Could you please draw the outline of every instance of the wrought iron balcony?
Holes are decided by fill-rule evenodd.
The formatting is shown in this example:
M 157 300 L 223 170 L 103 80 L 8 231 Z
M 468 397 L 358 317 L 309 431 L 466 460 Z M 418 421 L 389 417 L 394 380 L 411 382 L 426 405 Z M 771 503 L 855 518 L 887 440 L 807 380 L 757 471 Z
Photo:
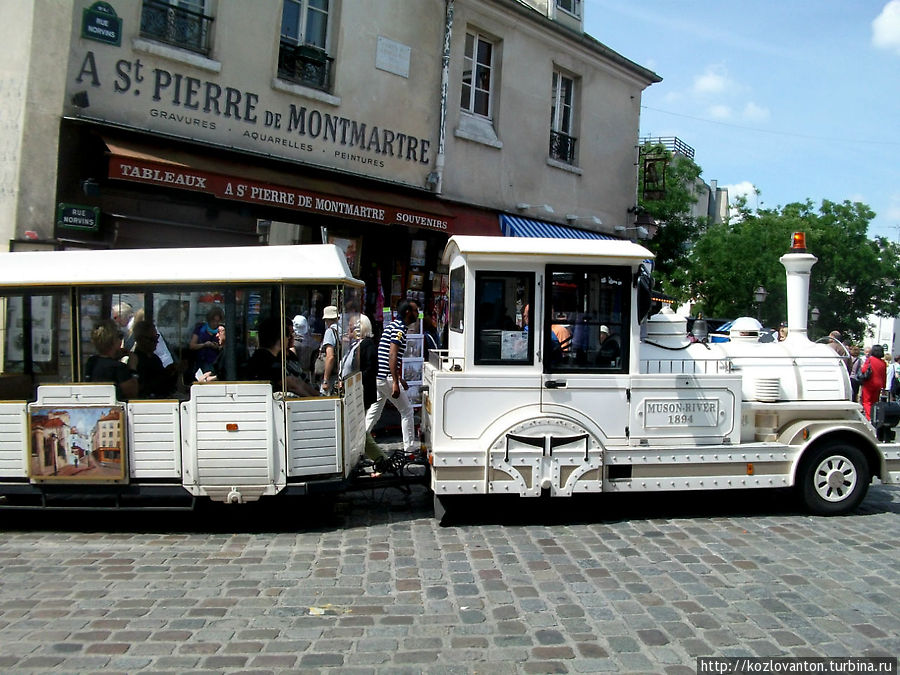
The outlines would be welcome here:
M 207 16 L 201 13 L 168 4 L 165 0 L 143 0 L 140 31 L 141 36 L 205 55 L 209 54 L 210 48 L 209 41 L 213 17 Z
M 576 138 L 557 131 L 551 131 L 550 136 L 550 145 L 549 154 L 552 159 L 571 164 L 575 164 L 575 156 Z
M 280 43 L 278 63 L 278 76 L 283 79 L 321 90 L 329 91 L 331 86 L 331 66 L 334 60 L 323 49 L 310 45 L 297 45 L 283 39 Z

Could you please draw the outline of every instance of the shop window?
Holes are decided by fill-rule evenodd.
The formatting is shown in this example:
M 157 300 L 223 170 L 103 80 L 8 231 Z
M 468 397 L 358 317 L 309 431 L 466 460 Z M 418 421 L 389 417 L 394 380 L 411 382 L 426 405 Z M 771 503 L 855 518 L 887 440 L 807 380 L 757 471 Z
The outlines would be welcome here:
M 530 309 L 533 303 L 534 274 L 510 272 L 477 272 L 474 297 L 476 312 L 474 331 L 475 337 L 475 364 L 529 365 L 533 363 L 533 333 L 530 329 Z
M 141 23 L 140 30 L 141 36 L 208 56 L 210 50 L 210 40 L 213 17 L 207 14 L 207 0 L 143 0 L 141 12 Z
M 330 0 L 284 0 L 283 4 L 278 66 L 278 76 L 283 79 L 328 92 L 331 88 L 334 57 L 329 56 Z
M 559 71 L 554 71 L 552 78 L 551 123 L 549 157 L 553 159 L 568 164 L 575 164 L 576 154 L 576 139 L 574 135 L 574 114 L 575 80 Z
M 612 267 L 553 267 L 548 270 L 549 283 L 547 291 L 544 336 L 545 369 L 549 372 L 626 372 L 628 361 L 628 318 L 630 314 L 630 272 L 628 268 Z

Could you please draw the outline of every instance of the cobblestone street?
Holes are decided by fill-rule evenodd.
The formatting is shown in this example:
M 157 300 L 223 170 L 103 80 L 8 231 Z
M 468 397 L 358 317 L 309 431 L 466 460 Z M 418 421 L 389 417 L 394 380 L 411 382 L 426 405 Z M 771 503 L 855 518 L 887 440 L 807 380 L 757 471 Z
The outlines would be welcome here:
M 708 493 L 700 495 L 612 495 L 556 501 L 482 501 L 463 505 L 443 527 L 433 520 L 430 495 L 418 487 L 409 498 L 396 490 L 362 492 L 328 501 L 306 500 L 207 509 L 198 513 L 3 513 L 0 552 L 0 672 L 310 672 L 507 673 L 602 672 L 695 673 L 696 656 L 730 655 L 865 656 L 900 654 L 900 561 L 900 489 L 874 485 L 862 507 L 852 516 L 828 519 L 802 515 L 784 493 Z

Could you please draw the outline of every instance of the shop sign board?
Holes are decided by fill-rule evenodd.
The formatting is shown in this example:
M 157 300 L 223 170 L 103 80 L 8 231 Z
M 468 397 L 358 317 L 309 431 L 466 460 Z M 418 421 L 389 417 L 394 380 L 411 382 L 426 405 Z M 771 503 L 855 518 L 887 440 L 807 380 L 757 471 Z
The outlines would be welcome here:
M 98 231 L 100 208 L 66 203 L 59 203 L 57 209 L 57 214 L 56 225 L 61 228 L 79 230 Z
M 114 9 L 109 3 L 100 1 L 83 10 L 81 35 L 83 38 L 117 46 L 121 46 L 122 20 L 117 15 Z
M 361 200 L 230 176 L 137 158 L 112 155 L 109 160 L 109 178 L 205 193 L 224 199 L 297 210 L 322 215 L 335 216 L 387 225 L 401 225 L 418 227 L 452 234 L 451 218 L 434 214 Z
M 356 97 L 349 103 L 302 98 L 278 89 L 286 85 L 275 79 L 277 86 L 264 86 L 255 72 L 252 79 L 239 72 L 231 79 L 220 74 L 164 60 L 152 54 L 127 52 L 89 45 L 72 51 L 67 80 L 67 115 L 263 155 L 422 188 L 425 178 L 433 167 L 437 148 L 433 140 L 436 112 L 407 105 L 399 115 L 398 108 L 376 103 L 369 97 Z M 379 64 L 393 72 L 403 71 L 403 46 L 398 43 L 380 51 Z

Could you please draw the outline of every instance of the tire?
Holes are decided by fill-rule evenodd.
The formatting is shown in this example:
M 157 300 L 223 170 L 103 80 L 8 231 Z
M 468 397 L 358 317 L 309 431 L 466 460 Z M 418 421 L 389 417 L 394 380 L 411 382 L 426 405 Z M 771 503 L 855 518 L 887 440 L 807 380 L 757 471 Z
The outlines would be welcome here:
M 813 450 L 803 459 L 799 472 L 799 481 L 797 485 L 802 500 L 810 512 L 819 515 L 840 515 L 850 512 L 860 504 L 866 495 L 871 478 L 868 462 L 861 451 L 857 447 L 841 441 L 831 441 Z

